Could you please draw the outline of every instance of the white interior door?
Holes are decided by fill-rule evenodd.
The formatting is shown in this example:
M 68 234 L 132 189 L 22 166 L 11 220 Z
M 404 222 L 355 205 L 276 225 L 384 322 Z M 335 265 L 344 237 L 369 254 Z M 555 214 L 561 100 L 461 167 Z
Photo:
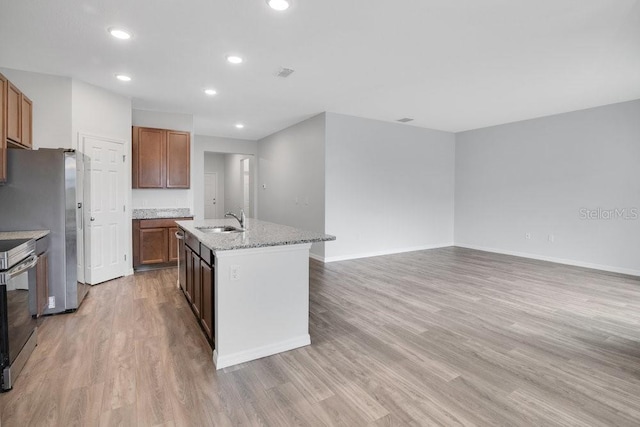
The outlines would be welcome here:
M 217 192 L 217 173 L 205 173 L 204 192 L 205 219 L 218 219 L 218 212 L 217 205 L 218 207 Z
M 87 207 L 85 202 L 84 240 L 89 249 L 86 253 L 85 266 L 85 281 L 90 284 L 98 284 L 124 275 L 125 267 L 124 233 L 126 220 L 125 205 L 125 196 L 123 188 L 124 178 L 124 143 L 92 136 L 82 136 L 83 153 L 88 157 L 85 164 L 85 183 L 88 187 L 89 193 L 85 187 L 85 199 L 90 201 Z

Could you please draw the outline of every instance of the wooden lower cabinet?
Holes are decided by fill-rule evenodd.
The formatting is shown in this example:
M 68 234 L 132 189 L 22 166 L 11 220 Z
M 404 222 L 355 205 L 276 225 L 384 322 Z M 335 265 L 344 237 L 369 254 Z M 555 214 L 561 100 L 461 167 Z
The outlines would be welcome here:
M 209 340 L 213 340 L 214 328 L 213 330 L 214 320 L 214 291 L 213 287 L 214 281 L 214 274 L 213 276 L 214 269 L 203 261 L 201 264 L 201 275 L 202 297 L 201 323 L 204 331 Z
M 184 240 L 185 244 L 181 243 L 180 246 L 184 252 L 185 265 L 184 274 L 179 273 L 180 285 L 191 308 L 202 328 L 209 342 L 214 349 L 215 345 L 215 310 L 214 297 L 215 283 L 215 265 L 211 251 L 203 245 L 198 242 L 189 233 L 185 232 Z
M 186 297 L 191 307 L 193 299 L 192 296 L 194 288 L 194 277 L 193 270 L 194 266 L 193 262 L 194 254 L 190 248 L 186 245 L 185 254 L 186 274 L 185 281 L 185 285 L 182 287 L 184 291 Z
M 193 276 L 192 280 L 193 286 L 191 295 L 192 299 L 192 308 L 197 318 L 200 319 L 202 310 L 202 302 L 201 267 L 201 260 L 197 254 L 193 253 L 192 258 L 192 272 Z
M 139 256 L 140 264 L 155 264 L 168 262 L 167 250 L 168 246 L 168 234 L 166 229 L 162 228 L 155 228 L 151 229 L 140 229 L 140 245 Z
M 175 265 L 179 257 L 176 233 L 179 230 L 174 221 L 189 220 L 193 218 L 173 218 L 165 219 L 133 220 L 133 267 L 149 265 L 166 264 Z

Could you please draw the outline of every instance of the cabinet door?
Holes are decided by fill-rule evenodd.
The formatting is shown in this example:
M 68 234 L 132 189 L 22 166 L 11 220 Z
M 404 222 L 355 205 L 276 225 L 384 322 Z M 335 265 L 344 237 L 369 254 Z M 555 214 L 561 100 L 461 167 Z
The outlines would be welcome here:
M 198 319 L 201 317 L 202 301 L 201 270 L 201 261 L 198 255 L 194 253 L 192 258 L 193 262 L 193 282 L 192 303 L 192 307 L 195 314 Z
M 175 227 L 167 228 L 168 236 L 168 240 L 169 244 L 168 249 L 169 253 L 168 254 L 168 261 L 173 262 L 177 261 L 179 256 L 178 245 L 178 241 L 176 237 L 176 233 L 179 232 L 179 228 Z
M 166 178 L 166 188 L 190 188 L 190 132 L 184 132 L 174 131 L 168 130 L 167 135 Z
M 139 245 L 140 251 L 139 258 L 140 264 L 151 264 L 167 262 L 168 254 L 168 250 L 167 233 L 165 228 L 151 228 L 149 229 L 140 229 L 140 236 Z
M 201 322 L 204 330 L 209 340 L 213 341 L 214 329 L 214 269 L 202 261 L 201 266 L 201 277 L 202 299 Z
M 32 101 L 28 98 L 22 94 L 21 99 L 21 141 L 22 145 L 28 148 L 32 148 Z
M 16 143 L 21 143 L 21 132 L 22 128 L 21 115 L 21 111 L 22 95 L 19 89 L 9 82 L 8 81 L 7 102 L 7 112 L 6 116 L 7 120 L 7 139 L 8 139 Z
M 49 286 L 48 279 L 48 258 L 46 253 L 38 256 L 38 260 L 36 266 L 36 294 L 37 316 L 41 316 L 48 305 Z
M 134 127 L 132 145 L 133 161 L 134 165 L 132 169 L 133 174 L 132 178 L 133 188 L 165 188 L 165 180 L 166 138 L 166 132 L 160 129 Z
M 6 106 L 8 86 L 8 80 L 0 73 L 0 183 L 6 182 L 7 174 L 7 153 L 6 116 L 6 112 L 7 104 Z
M 185 246 L 185 254 L 186 276 L 186 285 L 184 291 L 189 304 L 191 304 L 192 300 L 192 296 L 194 287 L 193 278 L 194 280 L 193 269 L 193 261 L 194 255 L 191 249 L 187 246 Z
M 178 248 L 179 254 L 179 284 L 181 289 L 185 292 L 186 286 L 187 273 L 186 254 L 186 247 L 184 242 L 184 238 L 181 240 L 179 240 Z

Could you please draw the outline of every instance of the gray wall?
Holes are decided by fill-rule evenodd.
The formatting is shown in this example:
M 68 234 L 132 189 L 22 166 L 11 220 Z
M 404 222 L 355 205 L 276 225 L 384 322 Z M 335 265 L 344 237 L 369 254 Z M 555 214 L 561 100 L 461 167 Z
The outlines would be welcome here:
M 258 141 L 258 219 L 283 224 L 313 231 L 325 232 L 325 115 L 321 114 L 292 126 Z M 318 257 L 324 257 L 324 249 L 322 244 L 314 244 L 310 252 Z
M 632 208 L 640 209 L 640 100 L 460 133 L 456 135 L 456 178 L 455 241 L 457 245 L 519 255 L 640 275 L 640 219 L 581 219 L 581 209 L 595 210 L 594 216 L 607 217 L 606 213 L 597 213 L 597 209 L 627 209 L 626 216 L 633 217 Z M 526 233 L 532 237 L 526 240 Z
M 194 175 L 192 165 L 191 170 L 191 189 L 138 189 L 132 190 L 132 196 L 133 208 L 188 208 L 193 211 L 194 207 L 193 179 L 198 179 L 202 180 L 202 174 L 198 175 Z M 132 125 L 136 126 L 186 131 L 191 132 L 191 166 L 194 162 L 193 147 L 194 142 L 193 125 L 193 116 L 189 114 L 160 112 L 133 109 L 132 114 Z
M 337 241 L 326 244 L 325 258 L 329 261 L 453 245 L 454 193 L 454 165 L 455 145 L 454 134 L 450 133 L 336 114 L 326 113 L 326 232 L 337 236 Z

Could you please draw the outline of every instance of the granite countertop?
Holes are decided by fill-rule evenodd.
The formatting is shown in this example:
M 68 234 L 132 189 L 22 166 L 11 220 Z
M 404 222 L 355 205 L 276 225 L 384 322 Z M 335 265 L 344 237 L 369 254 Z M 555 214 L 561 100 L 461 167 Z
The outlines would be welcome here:
M 44 237 L 51 233 L 49 230 L 35 230 L 31 231 L 0 231 L 0 240 L 30 239 L 39 239 Z
M 148 208 L 143 209 L 133 209 L 132 214 L 132 219 L 152 219 L 175 218 L 185 218 L 187 217 L 192 218 L 193 216 L 190 212 L 189 208 Z
M 220 219 L 189 221 L 176 221 L 179 226 L 193 235 L 202 243 L 215 252 L 229 250 L 309 243 L 336 240 L 335 236 L 295 228 L 283 225 L 247 218 L 244 232 L 236 233 L 207 233 L 199 231 L 196 227 L 209 227 L 221 225 L 231 225 L 239 228 L 238 220 L 232 219 Z

